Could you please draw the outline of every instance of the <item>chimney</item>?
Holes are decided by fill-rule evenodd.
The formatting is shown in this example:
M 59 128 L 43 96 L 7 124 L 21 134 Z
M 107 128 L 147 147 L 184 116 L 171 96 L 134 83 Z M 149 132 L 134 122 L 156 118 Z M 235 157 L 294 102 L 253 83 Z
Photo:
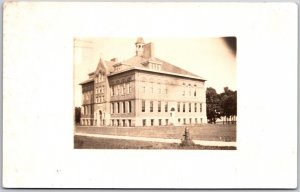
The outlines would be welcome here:
M 111 61 L 117 63 L 118 62 L 118 58 L 112 58 Z
M 143 57 L 145 58 L 149 58 L 154 57 L 154 45 L 153 43 L 149 43 L 144 45 Z

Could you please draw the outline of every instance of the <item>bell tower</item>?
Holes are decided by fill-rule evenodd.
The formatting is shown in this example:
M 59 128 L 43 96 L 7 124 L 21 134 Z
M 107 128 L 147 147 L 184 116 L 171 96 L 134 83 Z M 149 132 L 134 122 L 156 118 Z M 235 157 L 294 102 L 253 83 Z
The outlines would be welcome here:
M 136 48 L 136 56 L 143 56 L 144 49 L 144 45 L 145 45 L 144 41 L 142 37 L 138 37 L 136 43 L 135 42 Z

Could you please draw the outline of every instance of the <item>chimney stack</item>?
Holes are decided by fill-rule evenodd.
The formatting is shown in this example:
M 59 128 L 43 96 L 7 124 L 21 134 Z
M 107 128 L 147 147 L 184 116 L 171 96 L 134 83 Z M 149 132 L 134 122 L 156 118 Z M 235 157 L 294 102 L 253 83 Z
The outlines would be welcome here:
M 149 58 L 154 57 L 154 45 L 153 43 L 149 43 L 144 45 L 143 56 L 145 58 Z

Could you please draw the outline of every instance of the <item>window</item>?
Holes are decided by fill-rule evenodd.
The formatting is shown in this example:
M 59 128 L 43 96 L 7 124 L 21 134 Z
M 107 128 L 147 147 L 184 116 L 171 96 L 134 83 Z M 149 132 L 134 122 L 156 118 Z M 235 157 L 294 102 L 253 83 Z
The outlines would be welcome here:
M 117 121 L 117 126 L 121 125 L 120 124 L 120 121 L 118 119 Z
M 113 87 L 110 88 L 111 92 L 111 96 L 114 96 L 114 91 Z
M 122 105 L 123 111 L 123 113 L 126 113 L 125 108 L 125 102 L 122 102 L 123 106 Z
M 121 120 L 123 121 L 123 127 L 127 127 L 126 126 L 125 120 Z
M 190 84 L 188 90 L 189 88 L 189 96 L 191 96 L 191 86 Z
M 202 125 L 202 118 L 200 118 L 200 121 Z
M 118 95 L 118 86 L 114 86 L 114 95 Z
M 166 124 L 167 126 L 168 124 L 168 119 L 165 120 Z
M 154 124 L 154 119 L 151 119 L 151 126 L 155 125 Z
M 196 117 L 195 120 L 195 124 L 199 123 L 198 122 Z
M 180 102 L 178 102 L 177 105 L 178 112 L 180 112 Z
M 202 112 L 202 103 L 200 103 L 200 112 Z
M 158 84 L 158 93 L 161 94 L 161 84 Z
M 192 124 L 192 118 L 189 119 L 189 124 Z
M 128 120 L 128 126 L 131 127 L 131 120 Z
M 128 110 L 130 114 L 131 112 L 131 101 L 128 101 L 128 107 L 129 109 Z
M 142 93 L 145 93 L 146 91 L 145 83 L 146 82 L 142 81 Z
M 183 103 L 183 112 L 185 112 L 185 103 Z
M 179 124 L 181 120 L 181 119 L 179 117 L 178 122 Z
M 183 89 L 182 96 L 185 96 L 185 83 L 183 83 Z
M 186 119 L 184 117 L 183 122 L 184 126 L 186 123 Z
M 146 126 L 146 119 L 143 119 L 142 122 L 143 122 L 143 126 Z
M 191 112 L 191 103 L 189 103 L 189 112 Z
M 118 95 L 122 95 L 121 91 L 121 87 L 122 86 L 118 85 L 118 92 L 117 90 L 118 94 Z
M 145 112 L 145 100 L 142 100 L 142 112 Z
M 113 112 L 114 114 L 114 103 L 111 103 L 112 114 Z
M 161 112 L 161 101 L 158 101 L 158 112 Z
M 130 83 L 127 84 L 127 89 L 129 95 L 131 92 L 131 90 Z
M 126 94 L 125 93 L 125 84 L 123 84 L 122 91 L 122 95 Z
M 168 112 L 168 102 L 166 102 L 165 105 L 165 112 Z
M 150 101 L 150 112 L 153 112 L 153 101 Z
M 194 103 L 194 112 L 197 112 L 197 103 Z
M 114 120 L 112 120 L 111 123 L 112 126 L 114 126 Z
M 117 105 L 117 113 L 120 113 L 120 106 L 118 102 Z
M 162 120 L 160 118 L 159 120 L 159 126 L 163 125 L 162 124 Z
M 153 83 L 151 83 L 151 87 L 150 88 L 152 94 L 153 92 Z

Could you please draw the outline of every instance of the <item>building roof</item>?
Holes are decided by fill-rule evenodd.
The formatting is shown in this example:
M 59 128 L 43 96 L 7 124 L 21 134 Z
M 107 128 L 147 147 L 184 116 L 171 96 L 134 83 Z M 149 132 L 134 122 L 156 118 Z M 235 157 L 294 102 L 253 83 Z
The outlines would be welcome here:
M 181 68 L 171 64 L 165 61 L 154 57 L 147 59 L 143 57 L 139 56 L 135 56 L 128 59 L 121 62 L 121 63 L 126 64 L 132 67 L 142 68 L 145 67 L 142 63 L 149 62 L 156 62 L 161 64 L 161 72 L 166 72 L 183 75 L 193 76 L 198 78 L 202 78 L 201 77 L 190 72 Z
M 95 80 L 93 79 L 89 79 L 87 80 L 86 80 L 80 83 L 79 85 L 81 85 L 89 83 Z
M 144 45 L 144 56 L 141 56 L 137 55 L 130 58 L 126 60 L 120 62 L 112 61 L 103 61 L 100 57 L 99 65 L 101 63 L 100 62 L 105 63 L 105 66 L 107 66 L 108 74 L 111 75 L 118 74 L 129 70 L 134 69 L 149 71 L 162 74 L 164 73 L 170 75 L 175 75 L 188 78 L 200 79 L 205 81 L 206 79 L 181 68 L 171 64 L 165 61 L 160 59 L 153 56 L 153 47 L 152 43 L 148 43 L 149 46 Z M 149 62 L 150 63 L 157 63 L 161 65 L 161 69 L 159 70 L 154 70 L 146 67 L 144 64 Z M 114 65 L 122 65 L 125 67 L 120 71 L 114 71 Z M 145 44 L 143 39 L 142 37 L 138 37 L 136 43 L 134 44 Z M 84 84 L 92 81 L 94 79 L 89 79 L 79 84 Z M 146 52 L 148 51 L 151 50 L 151 54 L 146 56 Z M 97 72 L 98 66 L 95 72 L 96 73 Z M 91 75 L 93 75 L 92 72 Z

